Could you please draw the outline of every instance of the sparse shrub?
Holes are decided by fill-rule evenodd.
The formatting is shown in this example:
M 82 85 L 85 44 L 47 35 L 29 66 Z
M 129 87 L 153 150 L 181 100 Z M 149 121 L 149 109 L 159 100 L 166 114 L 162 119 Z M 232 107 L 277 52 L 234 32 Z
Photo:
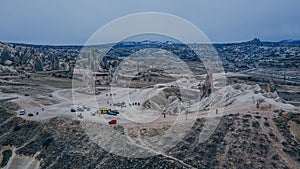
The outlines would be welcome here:
M 246 118 L 252 118 L 252 115 L 248 114 L 247 114 L 242 117 Z
M 278 137 L 274 136 L 276 135 L 274 134 L 270 132 L 268 133 L 271 138 L 278 142 L 279 141 Z
M 274 110 L 274 113 L 279 113 L 280 111 L 281 110 L 278 109 Z
M 270 126 L 269 122 L 265 121 L 267 122 L 264 122 L 264 124 L 266 127 L 270 127 Z
M 42 146 L 45 147 L 45 148 L 49 146 L 53 140 L 54 139 L 50 137 L 49 139 L 48 137 L 48 139 L 44 141 Z
M 261 116 L 253 116 L 257 119 L 261 119 Z
M 2 168 L 4 168 L 7 164 L 9 160 L 12 155 L 12 150 L 8 149 L 10 150 L 4 150 L 2 153 L 1 169 Z
M 259 128 L 260 126 L 259 122 L 255 120 L 253 121 L 252 122 L 252 127 L 255 128 Z

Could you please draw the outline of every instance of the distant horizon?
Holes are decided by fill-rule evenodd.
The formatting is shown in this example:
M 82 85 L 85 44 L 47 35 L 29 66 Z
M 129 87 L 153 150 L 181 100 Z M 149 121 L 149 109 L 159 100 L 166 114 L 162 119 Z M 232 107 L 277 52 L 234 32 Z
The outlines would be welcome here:
M 211 42 L 211 44 L 231 44 L 240 43 L 249 42 L 255 39 L 259 39 L 262 42 L 271 42 L 278 43 L 284 41 L 288 41 L 293 42 L 300 41 L 300 39 L 282 39 L 277 41 L 267 40 L 261 39 L 257 37 L 254 37 L 254 38 L 242 41 L 237 41 L 219 42 Z M 84 44 L 75 44 L 77 43 L 71 44 L 42 44 L 27 42 L 14 42 L 4 41 L 0 40 L 0 42 L 9 44 L 24 45 L 42 46 L 87 46 Z M 168 42 L 168 41 L 153 40 L 145 39 L 146 40 L 142 40 L 136 41 L 137 40 L 125 41 L 120 41 L 123 42 L 139 42 L 148 41 L 155 42 L 155 41 L 163 43 Z M 89 46 L 106 45 L 108 45 L 120 43 L 121 42 L 113 42 L 111 43 L 107 43 L 92 45 L 86 45 Z M 189 42 L 186 44 L 200 44 L 202 43 Z M 173 42 L 175 41 L 171 41 L 169 42 Z

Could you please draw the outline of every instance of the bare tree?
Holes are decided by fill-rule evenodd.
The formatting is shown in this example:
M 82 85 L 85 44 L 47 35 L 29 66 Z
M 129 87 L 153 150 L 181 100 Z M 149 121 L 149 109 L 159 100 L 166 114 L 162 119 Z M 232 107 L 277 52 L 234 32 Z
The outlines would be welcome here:
M 265 102 L 265 99 L 261 98 L 259 98 L 256 102 L 256 107 L 259 108 L 259 105 L 264 102 Z

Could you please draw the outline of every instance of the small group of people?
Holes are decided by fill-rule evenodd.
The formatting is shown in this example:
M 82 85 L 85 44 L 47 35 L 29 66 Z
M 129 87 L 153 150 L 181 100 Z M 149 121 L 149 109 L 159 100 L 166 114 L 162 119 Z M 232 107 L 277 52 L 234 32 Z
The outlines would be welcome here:
M 137 106 L 135 105 L 140 106 L 140 102 L 132 102 L 134 103 L 129 103 L 129 106 Z
M 106 93 L 106 96 L 113 96 L 114 95 L 115 96 L 117 94 L 113 93 Z
M 27 115 L 30 117 L 34 115 L 34 113 L 31 112 Z M 39 115 L 39 112 L 35 112 L 35 116 L 36 115 Z

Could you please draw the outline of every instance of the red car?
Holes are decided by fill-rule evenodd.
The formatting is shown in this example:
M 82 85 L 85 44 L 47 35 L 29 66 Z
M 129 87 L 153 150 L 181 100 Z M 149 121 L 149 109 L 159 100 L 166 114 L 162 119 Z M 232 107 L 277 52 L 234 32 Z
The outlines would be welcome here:
M 117 122 L 118 121 L 114 119 L 108 122 L 110 124 L 116 124 Z

